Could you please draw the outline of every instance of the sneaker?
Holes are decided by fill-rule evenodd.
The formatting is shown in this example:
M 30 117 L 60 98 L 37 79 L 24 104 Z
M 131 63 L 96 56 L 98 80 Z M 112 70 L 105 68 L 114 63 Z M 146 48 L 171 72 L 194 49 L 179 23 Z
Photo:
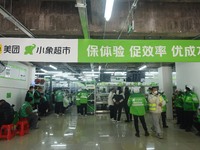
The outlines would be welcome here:
M 163 139 L 163 136 L 161 134 L 157 134 L 157 136 L 159 139 Z
M 112 121 L 116 121 L 113 117 L 111 120 Z
M 149 136 L 149 132 L 147 130 L 145 133 L 145 136 Z
M 139 133 L 136 133 L 135 135 L 136 137 L 140 137 Z
M 56 117 L 59 117 L 59 114 L 56 114 Z
M 117 123 L 120 123 L 122 121 L 117 121 Z

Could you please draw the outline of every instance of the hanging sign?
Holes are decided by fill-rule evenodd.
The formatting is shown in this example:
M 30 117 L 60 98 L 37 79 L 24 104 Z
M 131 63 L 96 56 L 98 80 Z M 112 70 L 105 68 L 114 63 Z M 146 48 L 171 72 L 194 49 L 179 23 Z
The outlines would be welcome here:
M 44 39 L 22 38 L 0 38 L 0 60 L 13 61 L 43 62 L 58 62 L 93 63 L 119 63 L 142 62 L 200 62 L 200 41 L 196 40 L 103 40 L 65 39 Z
M 32 62 L 30 61 L 45 62 L 77 62 L 78 50 L 78 40 L 76 39 L 64 40 L 66 39 L 43 39 L 23 38 L 0 38 L 0 60 L 13 61 L 25 61 Z
M 200 41 L 196 40 L 79 40 L 79 51 L 78 62 L 86 62 L 107 63 L 140 62 L 200 62 Z

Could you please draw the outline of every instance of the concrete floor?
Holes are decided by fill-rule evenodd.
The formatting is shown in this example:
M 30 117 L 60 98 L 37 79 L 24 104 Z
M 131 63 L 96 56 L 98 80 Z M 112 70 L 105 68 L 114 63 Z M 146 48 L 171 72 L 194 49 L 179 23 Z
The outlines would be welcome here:
M 53 114 L 44 118 L 39 123 L 39 129 L 35 130 L 31 130 L 30 133 L 22 137 L 16 135 L 11 141 L 0 140 L 0 150 L 43 150 L 56 149 L 79 150 L 142 150 L 196 150 L 200 150 L 200 137 L 197 137 L 194 133 L 190 132 L 189 133 L 179 129 L 175 123 L 171 122 L 168 123 L 169 127 L 168 129 L 164 129 L 164 139 L 157 139 L 149 129 L 151 134 L 148 138 L 144 136 L 144 132 L 141 126 L 140 127 L 141 137 L 139 138 L 135 137 L 133 122 L 129 123 L 122 122 L 120 123 L 115 123 L 111 122 L 107 114 L 103 115 L 92 115 L 85 117 L 77 116 L 75 107 L 66 112 L 66 116 L 61 116 L 58 118 Z M 147 121 L 148 127 L 150 130 L 151 124 L 149 117 L 147 115 Z M 122 115 L 122 119 L 125 119 L 125 115 Z

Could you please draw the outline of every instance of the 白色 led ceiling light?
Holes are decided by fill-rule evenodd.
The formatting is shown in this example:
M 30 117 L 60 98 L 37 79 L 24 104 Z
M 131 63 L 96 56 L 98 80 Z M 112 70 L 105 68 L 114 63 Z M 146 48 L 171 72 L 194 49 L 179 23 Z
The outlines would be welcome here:
M 114 1 L 115 0 L 106 0 L 106 5 L 105 9 L 104 18 L 107 20 L 105 21 L 109 21 L 111 17 L 113 7 Z

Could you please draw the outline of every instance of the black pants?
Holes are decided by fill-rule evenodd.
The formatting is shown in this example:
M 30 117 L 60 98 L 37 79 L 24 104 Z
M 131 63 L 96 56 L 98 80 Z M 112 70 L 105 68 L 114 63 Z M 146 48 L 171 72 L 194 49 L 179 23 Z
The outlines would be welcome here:
M 43 115 L 41 116 L 46 115 L 46 113 L 49 107 L 49 105 L 48 101 L 46 101 L 42 103 L 39 105 L 39 107 L 41 114 L 39 115 Z
M 145 120 L 144 116 L 139 116 L 133 115 L 134 117 L 134 124 L 136 132 L 137 133 L 139 133 L 139 129 L 138 120 L 139 117 L 141 123 L 142 123 L 143 128 L 146 133 L 148 131 Z
M 121 117 L 121 114 L 123 105 L 121 104 L 115 104 L 114 107 L 114 120 L 120 121 Z
M 198 131 L 199 133 L 200 131 L 200 123 L 199 122 L 195 122 L 194 125 L 194 126 Z
M 130 114 L 130 109 L 127 104 L 128 103 L 124 103 L 124 108 L 127 120 L 128 121 L 132 120 L 132 114 Z
M 110 114 L 110 118 L 113 119 L 114 119 L 115 113 L 114 115 L 115 111 L 114 109 L 115 109 L 113 105 L 111 105 L 109 106 Z
M 185 124 L 183 122 L 183 109 L 178 107 L 176 107 L 177 120 L 177 124 L 183 124 L 181 125 Z
M 81 104 L 81 115 L 87 115 L 87 104 Z
M 56 102 L 55 105 L 55 113 L 57 114 L 64 113 L 64 111 L 63 102 Z
M 38 116 L 37 115 L 33 113 L 34 114 L 32 114 L 27 117 L 29 122 L 30 128 L 32 129 L 37 128 Z
M 81 112 L 81 105 L 77 105 L 77 114 L 80 114 Z
M 166 119 L 166 112 L 162 112 L 161 114 L 162 118 L 162 123 L 163 127 L 166 126 L 167 126 Z
M 192 127 L 193 123 L 194 116 L 195 112 L 193 111 L 184 111 L 184 126 L 186 130 L 190 131 Z

